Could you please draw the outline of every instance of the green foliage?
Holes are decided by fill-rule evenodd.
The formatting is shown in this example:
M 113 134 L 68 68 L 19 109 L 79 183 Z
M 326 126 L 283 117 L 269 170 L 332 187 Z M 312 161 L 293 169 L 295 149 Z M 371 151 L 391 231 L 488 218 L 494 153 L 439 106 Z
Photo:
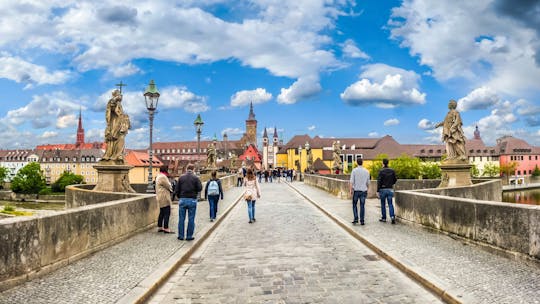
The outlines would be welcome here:
M 4 182 L 7 176 L 8 176 L 9 170 L 8 168 L 0 166 L 0 183 Z
M 533 169 L 532 175 L 533 177 L 537 177 L 540 176 L 540 170 L 538 166 L 539 165 L 536 165 L 534 171 Z
M 4 206 L 3 210 L 4 212 L 8 212 L 15 211 L 15 207 L 12 205 L 8 204 Z
M 501 171 L 499 166 L 495 164 L 489 163 L 485 165 L 484 166 L 482 176 L 491 177 L 496 177 L 500 176 L 500 173 Z
M 480 172 L 476 165 L 474 164 L 473 164 L 470 170 L 470 172 L 471 176 L 476 177 L 480 176 Z
M 20 169 L 12 181 L 11 186 L 12 191 L 16 193 L 33 194 L 37 194 L 42 189 L 46 187 L 45 179 L 41 171 L 39 163 L 33 162 Z
M 389 158 L 387 154 L 378 154 L 375 159 L 372 163 L 370 167 L 368 169 L 370 173 L 372 179 L 377 179 L 378 177 L 378 173 L 383 166 L 382 161 L 385 158 Z
M 395 170 L 398 179 L 416 179 L 422 176 L 422 167 L 421 162 L 419 158 L 414 158 L 404 154 L 403 155 L 394 160 L 391 161 L 389 166 Z
M 71 172 L 65 171 L 64 171 L 57 181 L 54 182 L 51 186 L 52 191 L 57 192 L 61 192 L 65 191 L 65 187 L 70 185 L 83 183 L 84 178 L 81 175 L 77 175 Z
M 421 172 L 422 178 L 427 179 L 437 179 L 441 178 L 441 170 L 439 164 L 435 162 L 425 162 L 421 164 Z
M 47 187 L 42 189 L 41 189 L 38 194 L 41 195 L 50 195 L 52 192 L 51 188 Z

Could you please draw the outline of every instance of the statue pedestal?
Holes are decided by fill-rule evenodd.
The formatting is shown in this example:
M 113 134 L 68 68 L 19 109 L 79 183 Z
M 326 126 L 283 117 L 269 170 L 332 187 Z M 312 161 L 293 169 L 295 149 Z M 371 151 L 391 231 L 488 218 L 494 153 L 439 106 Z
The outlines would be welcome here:
M 472 185 L 470 170 L 472 166 L 471 164 L 460 161 L 447 161 L 440 164 L 441 172 L 442 170 L 441 182 L 438 188 L 455 187 Z
M 96 185 L 93 190 L 95 191 L 116 192 L 124 192 L 135 193 L 135 190 L 131 186 L 129 180 L 129 170 L 134 167 L 127 165 L 106 165 L 97 163 L 99 165 L 92 166 L 97 170 L 98 174 L 98 181 Z

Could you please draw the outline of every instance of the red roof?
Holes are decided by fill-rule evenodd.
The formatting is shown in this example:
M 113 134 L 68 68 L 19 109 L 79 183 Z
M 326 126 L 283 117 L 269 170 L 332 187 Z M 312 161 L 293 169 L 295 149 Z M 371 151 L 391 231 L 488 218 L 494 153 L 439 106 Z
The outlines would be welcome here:
M 132 166 L 139 167 L 145 167 L 149 166 L 149 157 L 148 153 L 144 152 L 135 151 L 131 150 L 127 154 L 125 158 L 126 163 Z M 154 155 L 152 159 L 152 165 L 155 167 L 159 167 L 163 166 L 163 164 L 159 158 L 158 158 Z
M 257 148 L 252 144 L 250 144 L 247 148 L 242 155 L 239 156 L 239 159 L 242 160 L 251 160 L 255 162 L 261 162 L 261 156 Z

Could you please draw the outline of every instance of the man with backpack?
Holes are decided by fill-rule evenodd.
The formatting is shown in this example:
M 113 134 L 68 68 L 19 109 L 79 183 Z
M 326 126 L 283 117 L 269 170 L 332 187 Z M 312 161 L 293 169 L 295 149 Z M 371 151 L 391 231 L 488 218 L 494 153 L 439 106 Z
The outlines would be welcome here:
M 211 179 L 206 183 L 205 192 L 205 198 L 209 201 L 210 218 L 211 223 L 216 219 L 218 202 L 220 198 L 223 200 L 223 192 L 221 182 L 217 177 L 216 171 L 211 172 Z

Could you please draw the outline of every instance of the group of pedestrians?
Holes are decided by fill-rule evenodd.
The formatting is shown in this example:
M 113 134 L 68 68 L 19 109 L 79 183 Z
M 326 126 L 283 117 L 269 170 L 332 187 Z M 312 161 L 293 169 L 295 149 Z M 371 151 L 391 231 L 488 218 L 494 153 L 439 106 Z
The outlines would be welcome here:
M 179 177 L 177 182 L 173 179 L 171 183 L 167 173 L 167 168 L 160 168 L 160 172 L 155 180 L 156 198 L 160 208 L 157 225 L 159 233 L 175 233 L 169 227 L 169 220 L 171 212 L 172 201 L 177 197 L 179 206 L 178 240 L 184 240 L 189 241 L 194 240 L 195 224 L 195 218 L 199 194 L 202 190 L 202 183 L 200 179 L 194 172 L 194 164 L 188 164 L 185 173 Z M 261 195 L 259 184 L 256 179 L 253 169 L 247 169 L 245 179 L 242 175 L 243 198 L 246 202 L 248 211 L 249 223 L 255 222 L 255 202 Z M 218 202 L 224 198 L 224 193 L 221 181 L 217 176 L 217 172 L 212 171 L 210 180 L 207 181 L 204 191 L 204 197 L 209 203 L 209 214 L 210 222 L 213 222 L 216 218 L 218 210 Z M 187 218 L 187 231 L 186 228 L 186 216 Z
M 357 225 L 355 224 L 365 225 L 365 204 L 370 184 L 370 179 L 371 179 L 369 171 L 363 167 L 363 161 L 360 157 L 357 161 L 358 166 L 352 171 L 350 178 L 350 191 L 352 198 L 353 219 L 352 224 Z M 392 224 L 396 224 L 393 203 L 393 195 L 394 197 L 393 187 L 397 180 L 395 171 L 388 166 L 389 162 L 388 159 L 383 159 L 383 168 L 378 172 L 377 185 L 377 196 L 380 200 L 381 204 L 381 215 L 380 222 L 387 222 L 386 204 L 388 206 L 390 219 Z M 358 203 L 360 203 L 360 214 L 358 214 Z

